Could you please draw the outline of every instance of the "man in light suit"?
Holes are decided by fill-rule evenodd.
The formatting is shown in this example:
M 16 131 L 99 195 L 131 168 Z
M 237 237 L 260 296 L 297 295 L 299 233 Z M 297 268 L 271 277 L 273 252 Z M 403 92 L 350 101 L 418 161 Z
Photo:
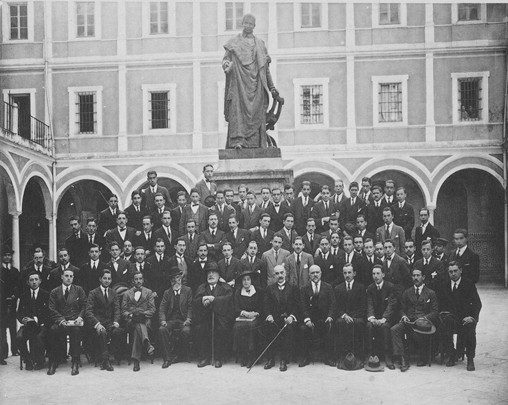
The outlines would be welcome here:
M 197 190 L 201 197 L 201 201 L 205 201 L 208 196 L 215 196 L 217 189 L 217 184 L 213 180 L 213 175 L 214 169 L 211 164 L 206 164 L 203 168 L 203 174 L 204 178 L 198 182 L 196 184 L 194 188 Z
M 161 193 L 165 200 L 166 204 L 171 205 L 171 198 L 168 189 L 158 184 L 158 177 L 157 172 L 152 170 L 147 173 L 147 179 L 149 184 L 147 188 L 141 190 L 141 194 L 144 206 L 146 211 L 150 213 L 155 210 L 155 194 Z
M 385 280 L 391 282 L 394 286 L 398 300 L 402 295 L 403 291 L 411 286 L 411 274 L 407 262 L 402 257 L 395 253 L 393 242 L 390 240 L 386 240 L 383 245 L 385 252 L 385 259 L 383 263 L 383 272 L 385 275 Z
M 393 242 L 396 251 L 399 255 L 403 254 L 406 239 L 405 234 L 403 228 L 393 223 L 393 209 L 390 207 L 385 207 L 383 210 L 383 220 L 385 224 L 376 230 L 376 239 L 379 241 L 384 242 L 389 239 Z
M 113 193 L 108 200 L 108 208 L 107 208 L 100 212 L 98 220 L 98 232 L 101 236 L 105 236 L 107 231 L 115 227 L 116 225 L 116 221 L 118 209 L 118 197 Z
M 183 235 L 186 231 L 187 222 L 192 219 L 195 221 L 196 228 L 196 232 L 199 233 L 205 230 L 207 226 L 207 222 L 209 210 L 204 204 L 200 203 L 200 201 L 203 201 L 200 196 L 198 189 L 191 189 L 190 195 L 191 203 L 186 205 L 183 209 L 179 227 L 179 232 Z
M 242 210 L 242 218 L 243 228 L 248 230 L 252 232 L 257 229 L 262 212 L 263 213 L 261 208 L 256 204 L 254 193 L 249 190 L 246 195 L 247 207 Z
M 269 250 L 263 253 L 261 260 L 262 262 L 263 270 L 261 284 L 263 286 L 268 286 L 273 284 L 277 282 L 277 278 L 274 271 L 275 266 L 284 264 L 287 258 L 290 254 L 290 252 L 281 248 L 282 242 L 282 237 L 273 235 L 271 243 L 273 247 Z
M 288 278 L 288 282 L 293 285 L 296 285 L 299 289 L 309 284 L 309 270 L 312 265 L 314 265 L 314 260 L 312 255 L 303 251 L 304 245 L 302 238 L 297 236 L 293 243 L 293 253 L 287 256 L 285 264 L 286 264 L 286 271 Z
M 284 216 L 283 225 L 282 229 L 279 229 L 276 234 L 281 236 L 283 241 L 282 248 L 291 252 L 293 251 L 293 244 L 295 240 L 298 235 L 296 231 L 293 229 L 294 225 L 294 216 L 291 212 L 287 212 Z
M 131 357 L 134 363 L 133 370 L 136 372 L 140 370 L 140 359 L 144 350 L 149 357 L 153 356 L 154 350 L 149 338 L 149 331 L 151 328 L 151 320 L 156 310 L 153 292 L 143 286 L 143 273 L 134 273 L 133 280 L 134 287 L 124 293 L 121 302 L 121 311 L 122 317 L 126 324 L 127 328 L 131 334 L 132 344 L 132 350 Z
M 134 228 L 127 226 L 128 221 L 126 214 L 122 211 L 117 212 L 116 222 L 117 226 L 109 230 L 106 234 L 106 240 L 107 244 L 111 244 L 111 242 L 115 241 L 119 243 L 123 246 L 124 242 L 128 240 L 132 242 L 135 240 L 137 232 Z
M 429 210 L 426 208 L 421 208 L 419 214 L 420 222 L 420 226 L 416 227 L 414 231 L 414 235 L 415 245 L 417 248 L 421 246 L 421 242 L 430 238 L 430 239 L 434 245 L 440 236 L 439 232 L 429 221 Z

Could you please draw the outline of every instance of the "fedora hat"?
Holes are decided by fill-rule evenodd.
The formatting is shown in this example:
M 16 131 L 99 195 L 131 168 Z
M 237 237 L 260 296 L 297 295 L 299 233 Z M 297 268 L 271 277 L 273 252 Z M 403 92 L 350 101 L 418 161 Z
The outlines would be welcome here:
M 341 369 L 350 371 L 357 370 L 363 367 L 363 366 L 358 360 L 354 354 L 355 353 L 349 352 L 342 361 L 340 365 Z
M 384 371 L 384 367 L 381 363 L 378 357 L 379 356 L 369 356 L 368 360 L 364 367 L 366 371 L 375 372 L 380 372 Z
M 415 320 L 414 322 L 410 323 L 411 327 L 412 327 L 413 331 L 422 334 L 431 334 L 435 333 L 436 329 L 436 328 L 432 323 L 431 321 L 424 317 Z
M 172 278 L 181 274 L 181 270 L 176 266 L 174 266 L 170 268 L 168 275 L 169 278 Z
M 214 272 L 219 273 L 219 271 L 217 263 L 213 261 L 207 261 L 205 267 L 206 274 L 213 271 Z

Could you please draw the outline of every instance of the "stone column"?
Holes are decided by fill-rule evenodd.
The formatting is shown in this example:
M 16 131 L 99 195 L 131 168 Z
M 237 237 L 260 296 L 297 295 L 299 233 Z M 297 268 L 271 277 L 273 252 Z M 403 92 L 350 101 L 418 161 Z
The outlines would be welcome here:
M 56 261 L 57 255 L 56 248 L 57 250 L 57 237 L 56 222 L 57 214 L 53 213 L 45 217 L 48 221 L 49 235 L 49 239 L 48 256 L 50 260 Z
M 429 221 L 433 226 L 434 224 L 434 212 L 436 208 L 436 204 L 434 203 L 429 203 L 427 206 L 427 207 L 429 211 Z
M 19 211 L 9 212 L 12 217 L 12 249 L 14 250 L 13 259 L 13 266 L 20 268 L 20 245 L 19 222 L 19 217 L 22 213 Z

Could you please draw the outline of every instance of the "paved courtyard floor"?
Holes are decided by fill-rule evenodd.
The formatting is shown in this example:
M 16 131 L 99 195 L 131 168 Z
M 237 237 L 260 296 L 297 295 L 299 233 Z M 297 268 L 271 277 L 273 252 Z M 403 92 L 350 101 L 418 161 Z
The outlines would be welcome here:
M 124 364 L 115 368 L 114 372 L 100 371 L 89 365 L 82 367 L 78 376 L 70 376 L 70 365 L 60 366 L 54 376 L 47 376 L 45 371 L 19 371 L 19 357 L 9 357 L 7 366 L 0 366 L 0 404 L 123 403 L 135 402 L 153 404 L 173 403 L 198 404 L 204 403 L 223 404 L 249 403 L 254 404 L 269 403 L 314 404 L 342 403 L 347 404 L 466 404 L 508 404 L 508 290 L 497 287 L 481 286 L 479 290 L 483 305 L 478 331 L 478 342 L 475 372 L 467 372 L 463 362 L 450 369 L 435 363 L 430 367 L 417 367 L 413 364 L 408 372 L 386 370 L 380 373 L 370 373 L 363 370 L 348 372 L 320 364 L 300 368 L 295 364 L 290 364 L 287 372 L 281 373 L 276 366 L 268 371 L 257 365 L 248 375 L 245 369 L 233 364 L 226 364 L 220 369 L 209 367 L 198 369 L 195 363 L 177 364 L 162 371 L 160 359 L 152 365 L 143 361 L 140 372 L 133 373 L 131 367 Z

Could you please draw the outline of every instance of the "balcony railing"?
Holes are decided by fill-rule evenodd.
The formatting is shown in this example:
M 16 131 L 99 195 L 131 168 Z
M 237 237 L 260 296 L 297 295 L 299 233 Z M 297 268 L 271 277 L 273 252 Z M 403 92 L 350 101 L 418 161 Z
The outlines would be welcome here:
M 8 103 L 3 100 L 3 108 L 0 109 L 0 125 L 4 132 L 13 136 L 17 136 L 39 145 L 49 151 L 52 149 L 52 138 L 49 126 L 36 118 L 27 113 L 20 111 L 17 105 Z

